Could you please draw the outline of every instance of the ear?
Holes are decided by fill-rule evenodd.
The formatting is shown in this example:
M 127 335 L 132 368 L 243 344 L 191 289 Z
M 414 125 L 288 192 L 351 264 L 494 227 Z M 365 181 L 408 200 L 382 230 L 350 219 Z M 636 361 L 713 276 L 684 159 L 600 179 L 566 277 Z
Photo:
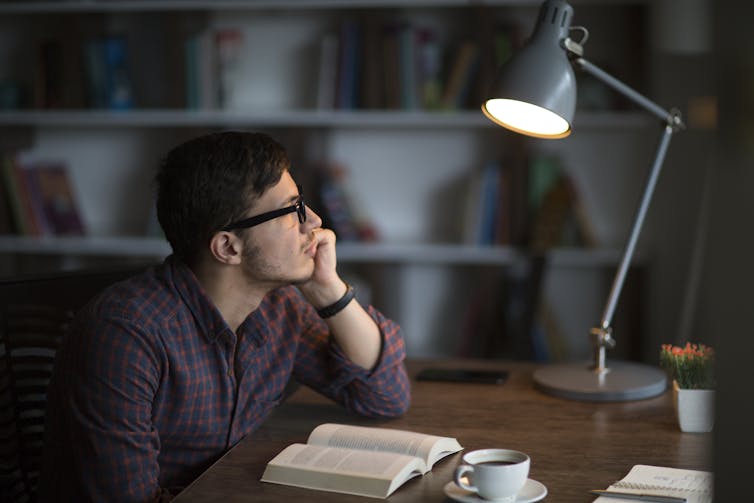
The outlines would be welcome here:
M 243 242 L 235 233 L 226 231 L 221 231 L 214 234 L 209 245 L 209 250 L 214 259 L 224 264 L 232 265 L 236 265 L 240 263 L 243 249 Z

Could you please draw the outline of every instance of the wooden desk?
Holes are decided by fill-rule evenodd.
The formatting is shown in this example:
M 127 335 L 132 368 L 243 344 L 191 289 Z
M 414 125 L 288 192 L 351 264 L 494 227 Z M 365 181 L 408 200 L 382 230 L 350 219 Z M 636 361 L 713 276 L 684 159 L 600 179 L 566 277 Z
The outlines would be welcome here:
M 305 442 L 312 428 L 323 422 L 336 422 L 395 428 L 455 437 L 466 449 L 439 462 L 430 473 L 410 480 L 389 497 L 391 502 L 444 501 L 443 486 L 449 481 L 464 452 L 485 447 L 510 448 L 527 452 L 532 460 L 530 476 L 548 487 L 547 502 L 591 502 L 594 498 L 586 491 L 605 487 L 624 476 L 634 464 L 653 464 L 683 468 L 711 470 L 712 434 L 680 433 L 673 411 L 670 392 L 649 400 L 624 403 L 582 403 L 548 396 L 535 389 L 531 378 L 535 364 L 515 362 L 412 361 L 407 364 L 412 380 L 413 402 L 405 417 L 393 420 L 368 420 L 346 413 L 343 409 L 306 388 L 301 388 L 284 404 L 280 406 L 262 428 L 243 440 L 178 496 L 175 502 L 309 501 L 338 502 L 371 500 L 359 497 L 258 482 L 268 461 L 290 443 Z M 416 382 L 413 377 L 419 369 L 429 365 L 451 367 L 502 367 L 512 371 L 505 385 L 476 385 L 456 383 Z

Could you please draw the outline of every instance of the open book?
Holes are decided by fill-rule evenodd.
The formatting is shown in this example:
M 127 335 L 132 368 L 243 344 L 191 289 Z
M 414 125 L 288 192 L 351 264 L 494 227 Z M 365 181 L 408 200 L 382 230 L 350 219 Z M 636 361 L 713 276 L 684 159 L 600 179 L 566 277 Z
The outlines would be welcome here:
M 386 498 L 409 479 L 428 472 L 438 460 L 463 449 L 456 439 L 387 428 L 353 426 L 327 423 L 316 427 L 311 433 L 306 444 L 293 444 L 287 447 L 269 462 L 260 481 L 380 498 Z
M 711 472 L 645 465 L 635 465 L 625 477 L 609 486 L 606 492 L 614 492 L 685 498 L 687 503 L 711 503 L 713 498 L 713 476 Z M 593 503 L 619 503 L 623 501 L 627 503 L 635 503 L 636 499 L 625 499 L 601 496 Z

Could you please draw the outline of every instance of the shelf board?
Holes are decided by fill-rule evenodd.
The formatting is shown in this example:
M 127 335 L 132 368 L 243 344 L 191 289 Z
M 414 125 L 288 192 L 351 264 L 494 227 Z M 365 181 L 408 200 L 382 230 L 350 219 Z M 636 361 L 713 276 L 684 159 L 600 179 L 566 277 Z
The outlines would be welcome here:
M 0 3 L 0 13 L 17 13 L 26 14 L 49 13 L 107 12 L 187 11 L 192 10 L 254 10 L 277 9 L 356 9 L 379 8 L 421 8 L 500 6 L 539 7 L 544 0 L 60 0 L 56 1 L 44 0 L 30 1 L 7 1 Z M 625 0 L 571 0 L 571 5 L 594 4 L 608 5 L 625 3 Z M 636 4 L 648 3 L 653 0 L 631 0 Z
M 523 256 L 519 251 L 511 247 L 481 247 L 468 245 L 450 244 L 405 244 L 383 243 L 359 243 L 339 242 L 338 247 L 338 261 L 354 263 L 403 263 L 426 264 L 487 265 L 505 265 L 513 263 Z
M 501 266 L 512 265 L 526 256 L 523 250 L 505 246 L 490 246 L 484 247 L 456 244 L 351 243 L 342 241 L 338 246 L 338 258 L 341 263 L 365 264 L 463 265 L 480 266 Z M 0 253 L 12 254 L 131 257 L 156 258 L 166 257 L 171 251 L 169 244 L 163 238 L 137 237 L 40 237 L 0 236 Z M 558 267 L 593 267 L 616 266 L 620 258 L 619 251 L 614 249 L 564 249 L 551 250 L 547 257 L 549 264 Z
M 540 6 L 543 0 L 213 0 L 67 0 L 63 1 L 9 1 L 0 3 L 0 13 L 21 13 L 25 14 L 46 13 L 111 12 L 184 11 L 193 10 L 254 10 L 277 9 L 363 9 L 370 8 L 465 7 L 485 5 L 498 6 Z
M 492 128 L 498 127 L 477 111 L 394 111 L 372 110 L 343 111 L 309 110 L 265 111 L 260 110 L 238 111 L 215 110 L 144 109 L 124 111 L 92 110 L 49 110 L 0 111 L 0 126 L 57 127 L 235 127 L 251 125 L 273 127 L 307 127 L 311 128 L 350 127 L 375 128 L 450 128 L 469 127 Z M 574 122 L 574 128 L 600 129 L 621 128 L 645 128 L 650 122 L 646 114 L 635 112 L 577 112 Z
M 258 125 L 276 127 L 298 126 L 303 127 L 422 127 L 493 126 L 482 114 L 473 111 L 449 112 L 373 111 L 288 110 L 284 111 L 255 110 L 243 111 L 213 110 L 151 109 L 124 111 L 92 110 L 64 110 L 46 111 L 40 110 L 0 112 L 0 125 L 42 126 L 57 127 L 194 127 L 198 126 L 217 127 L 228 127 L 248 125 Z
M 353 263 L 396 263 L 422 265 L 439 265 L 504 266 L 512 265 L 528 257 L 525 250 L 509 246 L 479 246 L 456 244 L 404 244 L 382 243 L 347 243 L 339 242 L 338 247 L 338 261 Z M 618 265 L 621 256 L 620 250 L 614 249 L 557 248 L 547 252 L 546 259 L 549 264 L 555 267 L 613 267 Z
M 67 237 L 41 237 L 9 236 L 0 236 L 0 253 L 17 254 L 60 255 L 97 256 L 159 257 L 166 257 L 171 251 L 170 247 L 166 240 L 160 238 L 140 237 L 81 237 L 75 236 Z

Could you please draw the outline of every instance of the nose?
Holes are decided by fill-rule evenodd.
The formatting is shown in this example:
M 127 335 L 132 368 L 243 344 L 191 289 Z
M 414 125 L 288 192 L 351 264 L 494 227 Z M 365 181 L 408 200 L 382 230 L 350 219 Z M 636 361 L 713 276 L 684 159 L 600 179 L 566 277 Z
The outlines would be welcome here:
M 307 216 L 306 221 L 302 225 L 309 229 L 318 228 L 322 226 L 322 221 L 318 214 L 311 209 L 310 207 L 305 205 L 306 212 Z

